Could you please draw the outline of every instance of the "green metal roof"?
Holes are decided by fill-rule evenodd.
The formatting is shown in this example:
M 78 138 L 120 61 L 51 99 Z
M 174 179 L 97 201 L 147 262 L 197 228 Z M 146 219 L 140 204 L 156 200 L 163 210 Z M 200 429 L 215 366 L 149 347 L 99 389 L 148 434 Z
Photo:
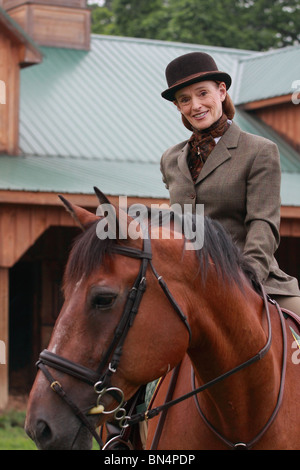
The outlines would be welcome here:
M 0 156 L 0 189 L 27 191 L 35 191 L 61 193 L 92 194 L 94 185 L 98 187 L 107 195 L 121 195 L 154 198 L 168 198 L 168 192 L 162 182 L 158 163 L 150 163 L 115 161 L 103 161 L 96 159 L 87 160 L 67 157 L 38 157 L 32 156 L 22 157 Z
M 236 104 L 240 104 L 253 101 L 291 94 L 295 91 L 295 86 L 299 89 L 299 83 L 293 86 L 296 80 L 300 80 L 300 45 L 275 50 L 244 57 L 239 60 L 235 86 L 233 97 Z
M 231 74 L 233 83 L 230 93 L 233 98 L 238 92 L 240 73 L 238 67 L 240 62 L 258 55 L 250 51 L 147 40 L 92 35 L 90 52 L 58 48 L 41 47 L 44 58 L 41 64 L 21 71 L 20 145 L 22 157 L 0 157 L 0 189 L 74 193 L 92 193 L 95 184 L 108 194 L 144 197 L 169 197 L 161 179 L 159 164 L 161 155 L 166 148 L 189 137 L 190 133 L 183 126 L 178 112 L 173 104 L 162 99 L 159 93 L 166 88 L 164 70 L 169 61 L 181 54 L 195 50 L 209 52 L 215 59 L 219 68 Z M 268 137 L 279 145 L 283 173 L 290 173 L 293 178 L 288 192 L 283 188 L 283 204 L 300 205 L 300 159 L 298 154 L 273 131 L 259 120 L 238 109 L 235 120 L 243 130 Z M 283 177 L 284 184 L 290 184 L 290 177 Z
M 22 71 L 21 84 L 20 147 L 25 155 L 55 155 L 84 158 L 98 158 L 102 160 L 138 161 L 151 162 L 157 161 L 164 150 L 178 140 L 183 139 L 188 135 L 178 118 L 178 112 L 172 104 L 161 98 L 160 94 L 166 87 L 164 72 L 167 63 L 177 56 L 194 50 L 207 51 L 213 55 L 219 67 L 235 77 L 237 59 L 250 53 L 246 51 L 231 49 L 198 46 L 157 41 L 92 35 L 91 42 L 91 52 L 41 47 L 44 57 L 43 64 Z

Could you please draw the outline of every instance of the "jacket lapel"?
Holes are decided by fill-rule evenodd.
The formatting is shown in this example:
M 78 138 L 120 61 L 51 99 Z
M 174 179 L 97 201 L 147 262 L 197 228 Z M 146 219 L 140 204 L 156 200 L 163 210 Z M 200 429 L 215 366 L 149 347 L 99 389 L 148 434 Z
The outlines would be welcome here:
M 204 179 L 219 166 L 231 157 L 230 149 L 237 147 L 240 133 L 240 129 L 233 121 L 230 127 L 214 148 L 209 156 L 198 177 L 195 184 L 199 183 Z M 187 163 L 187 159 L 189 148 L 188 140 L 184 145 L 179 155 L 177 160 L 179 169 L 184 175 L 188 179 L 193 182 Z
M 219 166 L 232 157 L 228 149 L 236 148 L 238 144 L 239 134 L 240 136 L 240 130 L 238 126 L 233 122 L 230 127 L 214 148 L 209 156 L 198 177 L 195 184 L 196 184 L 202 181 Z

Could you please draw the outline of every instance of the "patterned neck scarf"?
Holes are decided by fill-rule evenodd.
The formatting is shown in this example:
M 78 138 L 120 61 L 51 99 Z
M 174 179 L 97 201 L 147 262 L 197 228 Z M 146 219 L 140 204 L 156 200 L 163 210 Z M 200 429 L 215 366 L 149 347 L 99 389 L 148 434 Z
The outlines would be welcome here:
M 188 165 L 192 178 L 195 183 L 199 175 L 201 170 L 209 155 L 215 146 L 216 145 L 215 138 L 220 137 L 225 133 L 230 126 L 227 116 L 224 114 L 222 114 L 221 118 L 216 121 L 213 125 L 206 129 L 201 131 L 195 130 L 189 140 L 190 149 L 187 161 Z

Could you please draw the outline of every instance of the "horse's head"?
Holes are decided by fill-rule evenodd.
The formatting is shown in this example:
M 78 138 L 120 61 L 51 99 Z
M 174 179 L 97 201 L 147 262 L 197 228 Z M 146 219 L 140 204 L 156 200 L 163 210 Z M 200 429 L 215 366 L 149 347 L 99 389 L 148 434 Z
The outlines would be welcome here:
M 63 288 L 65 300 L 53 332 L 47 351 L 41 354 L 40 368 L 30 395 L 25 429 L 40 449 L 86 449 L 91 447 L 91 434 L 76 415 L 77 407 L 91 427 L 95 428 L 113 417 L 113 411 L 133 396 L 140 386 L 162 376 L 180 361 L 188 347 L 189 335 L 183 318 L 174 313 L 174 307 L 160 288 L 156 272 L 151 269 L 150 262 L 152 254 L 154 267 L 164 276 L 170 289 L 180 301 L 186 294 L 182 279 L 182 274 L 173 267 L 181 261 L 184 240 L 174 239 L 163 244 L 156 240 L 146 245 L 140 224 L 121 210 L 112 206 L 103 194 L 96 191 L 104 212 L 95 215 L 62 199 L 69 211 L 84 231 L 73 246 L 66 268 Z M 58 393 L 63 394 L 76 406 L 68 406 Z M 91 409 L 95 410 L 97 404 L 99 414 L 90 414 Z

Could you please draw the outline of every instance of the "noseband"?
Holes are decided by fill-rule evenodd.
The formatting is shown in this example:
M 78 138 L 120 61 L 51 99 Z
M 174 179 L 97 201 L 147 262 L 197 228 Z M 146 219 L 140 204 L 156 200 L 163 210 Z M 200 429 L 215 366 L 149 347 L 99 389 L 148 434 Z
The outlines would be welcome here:
M 135 281 L 128 295 L 127 300 L 120 321 L 115 329 L 114 336 L 109 346 L 103 355 L 97 371 L 92 370 L 86 367 L 64 358 L 45 349 L 40 354 L 37 366 L 44 374 L 50 383 L 53 390 L 72 408 L 74 412 L 83 423 L 90 431 L 102 448 L 103 443 L 86 416 L 87 413 L 79 409 L 75 403 L 68 397 L 61 385 L 52 375 L 47 368 L 49 367 L 72 376 L 94 387 L 94 390 L 98 396 L 96 405 L 87 410 L 88 414 L 110 414 L 114 413 L 114 418 L 119 421 L 120 426 L 125 427 L 129 425 L 124 423 L 129 417 L 126 416 L 126 411 L 122 407 L 124 403 L 124 396 L 122 390 L 116 387 L 111 387 L 111 377 L 117 370 L 122 354 L 123 346 L 129 330 L 133 323 L 141 302 L 144 293 L 146 289 L 146 272 L 149 264 L 164 293 L 167 297 L 175 311 L 186 327 L 191 341 L 191 330 L 186 318 L 181 309 L 170 292 L 165 282 L 155 269 L 152 263 L 152 257 L 151 240 L 150 237 L 143 240 L 143 250 L 117 245 L 113 249 L 114 253 L 141 260 L 141 265 Z M 105 394 L 111 395 L 118 403 L 116 408 L 106 412 L 103 405 L 101 404 L 101 400 Z

